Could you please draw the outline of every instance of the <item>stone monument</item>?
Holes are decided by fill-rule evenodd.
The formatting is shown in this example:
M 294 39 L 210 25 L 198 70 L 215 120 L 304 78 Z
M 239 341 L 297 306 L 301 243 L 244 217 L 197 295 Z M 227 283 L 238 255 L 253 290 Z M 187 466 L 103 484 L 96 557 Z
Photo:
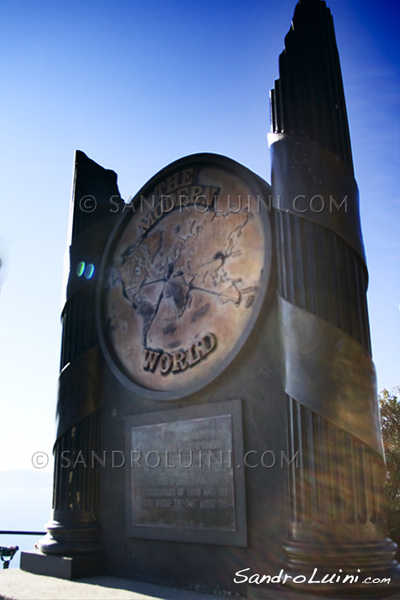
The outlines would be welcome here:
M 395 545 L 387 538 L 383 508 L 384 463 L 366 304 L 367 277 L 341 72 L 330 11 L 322 0 L 299 0 L 279 63 L 281 71 L 271 96 L 272 120 L 272 186 L 237 162 L 215 154 L 199 154 L 180 159 L 157 173 L 127 205 L 119 195 L 115 174 L 100 167 L 81 152 L 76 153 L 70 245 L 70 270 L 64 310 L 55 461 L 53 515 L 37 552 L 22 554 L 22 569 L 69 578 L 100 572 L 186 588 L 260 598 L 283 585 L 307 593 L 365 596 L 364 576 L 393 581 L 372 586 L 376 598 L 394 590 L 400 577 Z

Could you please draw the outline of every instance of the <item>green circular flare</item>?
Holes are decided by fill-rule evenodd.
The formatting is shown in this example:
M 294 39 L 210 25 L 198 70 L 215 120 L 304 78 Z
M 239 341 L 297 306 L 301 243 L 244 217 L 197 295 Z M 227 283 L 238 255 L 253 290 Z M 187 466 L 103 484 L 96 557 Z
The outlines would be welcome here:
M 77 266 L 76 271 L 77 276 L 80 277 L 84 274 L 86 266 L 85 262 L 81 261 Z

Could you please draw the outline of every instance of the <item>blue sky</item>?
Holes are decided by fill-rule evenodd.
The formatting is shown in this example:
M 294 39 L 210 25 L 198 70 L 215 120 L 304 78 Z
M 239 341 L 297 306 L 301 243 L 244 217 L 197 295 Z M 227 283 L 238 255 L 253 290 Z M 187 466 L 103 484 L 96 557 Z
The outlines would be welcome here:
M 74 153 L 78 148 L 104 167 L 116 170 L 121 194 L 127 200 L 156 172 L 180 156 L 205 151 L 225 154 L 270 180 L 270 164 L 267 137 L 269 130 L 269 91 L 278 75 L 278 57 L 295 8 L 294 0 L 219 0 L 196 2 L 190 0 L 64 1 L 3 0 L 0 10 L 1 135 L 0 186 L 0 254 L 2 261 L 0 303 L 0 379 L 1 385 L 0 468 L 31 468 L 31 454 L 40 450 L 52 453 L 61 334 L 60 316 L 63 287 L 63 260 L 66 244 Z M 399 385 L 400 295 L 400 115 L 399 4 L 393 1 L 332 0 L 328 3 L 334 18 L 346 94 L 356 176 L 360 190 L 362 223 L 370 276 L 369 303 L 374 358 L 377 368 L 379 389 Z

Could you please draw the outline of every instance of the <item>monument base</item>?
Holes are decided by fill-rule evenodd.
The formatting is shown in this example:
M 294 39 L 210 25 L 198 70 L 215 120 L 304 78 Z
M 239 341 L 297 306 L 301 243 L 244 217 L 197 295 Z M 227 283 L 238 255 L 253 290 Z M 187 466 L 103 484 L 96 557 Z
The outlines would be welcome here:
M 387 539 L 380 542 L 359 543 L 329 546 L 328 544 L 316 546 L 291 540 L 285 546 L 288 559 L 285 567 L 281 572 L 280 583 L 301 593 L 316 594 L 338 598 L 384 598 L 400 590 L 400 566 L 394 558 L 398 547 L 391 540 Z
M 35 574 L 71 580 L 83 577 L 87 577 L 104 574 L 105 570 L 105 558 L 103 554 L 80 555 L 71 557 L 47 555 L 37 550 L 36 551 L 24 552 L 21 553 L 20 566 L 21 570 Z

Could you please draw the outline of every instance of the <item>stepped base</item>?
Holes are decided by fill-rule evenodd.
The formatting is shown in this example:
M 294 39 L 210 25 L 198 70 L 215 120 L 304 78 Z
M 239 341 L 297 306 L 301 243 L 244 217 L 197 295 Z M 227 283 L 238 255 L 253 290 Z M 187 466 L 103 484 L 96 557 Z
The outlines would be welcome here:
M 21 552 L 20 566 L 21 570 L 35 574 L 48 576 L 71 580 L 103 574 L 105 570 L 105 559 L 104 554 L 80 555 L 70 557 L 51 555 L 47 555 L 39 551 Z

